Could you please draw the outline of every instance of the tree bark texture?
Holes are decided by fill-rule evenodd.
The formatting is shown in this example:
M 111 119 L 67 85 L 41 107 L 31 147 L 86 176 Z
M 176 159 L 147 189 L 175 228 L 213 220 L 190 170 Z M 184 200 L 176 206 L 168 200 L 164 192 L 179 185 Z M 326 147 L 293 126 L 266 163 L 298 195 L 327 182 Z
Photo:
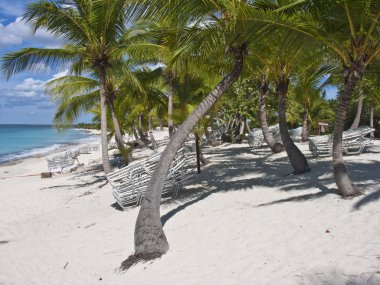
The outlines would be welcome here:
M 309 126 L 308 113 L 305 108 L 305 111 L 303 113 L 303 119 L 302 128 L 301 137 L 302 141 L 308 141 L 309 139 Z
M 125 144 L 122 136 L 120 124 L 115 111 L 114 103 L 112 100 L 109 104 L 109 108 L 110 106 L 112 120 L 114 127 L 115 140 L 118 148 L 122 153 L 125 149 Z
M 335 181 L 338 187 L 338 191 L 343 197 L 360 195 L 358 187 L 353 183 L 347 171 L 343 161 L 342 142 L 342 138 L 350 102 L 350 99 L 357 83 L 361 78 L 363 74 L 365 66 L 364 65 L 364 60 L 359 60 L 352 62 L 350 66 L 345 68 L 344 86 L 339 98 L 339 106 L 336 112 L 333 135 L 333 169 Z
M 360 96 L 358 102 L 357 110 L 355 118 L 350 128 L 351 129 L 355 129 L 359 127 L 361 116 L 363 104 L 363 95 L 361 90 L 360 92 Z
M 259 98 L 260 116 L 261 126 L 264 138 L 269 147 L 273 153 L 278 153 L 284 151 L 285 149 L 283 145 L 275 140 L 271 132 L 270 131 L 267 119 L 266 102 L 266 98 L 268 97 L 269 93 L 269 85 L 267 79 L 265 75 L 263 75 L 260 82 L 258 83 L 260 84 L 259 91 Z
M 289 80 L 283 73 L 277 85 L 278 105 L 280 134 L 286 151 L 290 162 L 294 170 L 293 174 L 301 174 L 309 171 L 310 169 L 306 158 L 303 154 L 294 143 L 290 137 L 288 130 L 286 118 L 286 97 L 288 90 Z
M 101 125 L 101 141 L 102 159 L 103 169 L 106 175 L 111 172 L 111 165 L 109 159 L 108 149 L 108 145 L 107 130 L 108 132 L 107 123 L 107 108 L 106 85 L 105 70 L 100 70 L 99 74 L 100 88 L 100 97 Z
M 155 170 L 149 182 L 146 193 L 142 202 L 136 223 L 135 230 L 135 255 L 144 257 L 153 254 L 163 254 L 167 252 L 169 248 L 168 242 L 164 233 L 160 219 L 160 206 L 161 194 L 168 171 L 173 160 L 177 152 L 181 147 L 189 134 L 199 121 L 210 109 L 217 101 L 220 97 L 238 78 L 242 72 L 243 64 L 243 59 L 246 52 L 246 45 L 235 49 L 235 59 L 233 68 L 208 95 L 182 124 L 172 138 L 162 154 Z
M 145 135 L 144 135 L 142 123 L 143 117 L 142 113 L 141 112 L 138 116 L 138 133 L 141 140 L 144 144 L 145 145 L 147 144 L 147 140 Z
M 136 142 L 138 145 L 138 146 L 143 147 L 145 146 L 145 144 L 140 138 L 138 134 L 134 125 L 133 123 L 132 127 L 132 131 L 135 138 Z

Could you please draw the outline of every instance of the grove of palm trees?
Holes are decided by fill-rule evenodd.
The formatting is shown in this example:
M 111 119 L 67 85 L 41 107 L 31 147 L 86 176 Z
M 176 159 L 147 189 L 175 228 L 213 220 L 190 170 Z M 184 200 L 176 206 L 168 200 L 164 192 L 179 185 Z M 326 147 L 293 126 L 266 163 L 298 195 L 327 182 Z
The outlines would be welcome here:
M 49 80 L 44 89 L 56 106 L 53 122 L 57 128 L 71 127 L 84 114 L 92 114 L 93 122 L 100 130 L 101 159 L 98 167 L 69 178 L 63 176 L 39 186 L 41 193 L 69 185 L 71 198 L 59 195 L 67 209 L 74 207 L 67 201 L 76 200 L 90 214 L 84 218 L 77 207 L 67 214 L 84 233 L 63 234 L 62 244 L 71 239 L 80 243 L 93 230 L 96 236 L 87 240 L 91 246 L 75 257 L 68 256 L 53 265 L 64 267 L 55 284 L 76 284 L 72 276 L 80 276 L 81 258 L 88 258 L 95 249 L 103 253 L 94 260 L 119 260 L 119 273 L 110 273 L 110 265 L 103 270 L 110 280 L 101 277 L 102 266 L 90 262 L 84 278 L 78 278 L 78 284 L 94 284 L 94 280 L 108 284 L 180 284 L 338 284 L 380 284 L 378 265 L 380 254 L 378 226 L 380 147 L 377 140 L 380 118 L 380 2 L 373 0 L 165 0 L 83 0 L 61 1 L 32 1 L 25 6 L 23 18 L 35 30 L 44 29 L 64 42 L 59 48 L 41 48 L 31 47 L 8 53 L 0 60 L 7 79 L 25 72 L 41 71 L 46 66 L 57 71 L 67 69 L 67 75 Z M 122 158 L 124 168 L 138 163 L 142 155 L 154 155 L 166 139 L 156 166 L 150 175 L 140 204 L 117 212 L 112 195 L 112 185 L 105 178 L 117 170 L 112 152 Z M 200 172 L 185 182 L 179 196 L 173 199 L 162 198 L 173 162 L 186 144 L 194 144 L 205 165 Z M 356 130 L 363 124 L 374 129 L 363 139 L 372 143 L 359 155 L 346 155 L 345 131 Z M 323 136 L 330 136 L 330 156 L 314 157 L 309 149 L 309 141 Z M 249 138 L 258 131 L 262 136 L 262 146 L 248 146 Z M 75 179 L 85 179 L 83 196 L 71 192 L 77 189 Z M 58 218 L 63 229 L 71 229 L 70 220 Z M 298 141 L 291 136 L 292 129 L 301 128 Z M 54 213 L 54 201 L 46 212 Z M 277 124 L 277 135 L 270 130 Z M 35 218 L 43 224 L 44 218 Z M 25 281 L 21 278 L 15 284 Z

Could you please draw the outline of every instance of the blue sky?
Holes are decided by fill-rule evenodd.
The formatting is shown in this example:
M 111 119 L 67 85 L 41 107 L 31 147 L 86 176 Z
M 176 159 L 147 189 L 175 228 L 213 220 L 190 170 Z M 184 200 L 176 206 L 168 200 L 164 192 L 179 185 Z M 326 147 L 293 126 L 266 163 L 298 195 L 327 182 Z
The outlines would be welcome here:
M 65 70 L 53 70 L 47 68 L 42 72 L 26 72 L 15 75 L 7 81 L 4 73 L 0 73 L 0 124 L 18 123 L 35 124 L 51 124 L 55 107 L 49 96 L 44 93 L 44 84 L 49 80 L 60 75 L 64 74 Z M 61 40 L 54 38 L 44 30 L 40 30 L 34 35 L 29 25 L 22 21 L 21 18 L 25 5 L 34 1 L 24 0 L 0 0 L 0 58 L 6 53 L 19 50 L 25 47 L 58 47 L 62 44 Z M 89 121 L 89 116 L 83 116 L 79 121 Z
M 9 124 L 13 123 L 26 124 L 51 124 L 55 107 L 49 96 L 44 93 L 44 84 L 51 79 L 60 75 L 64 74 L 65 70 L 53 70 L 46 68 L 44 72 L 35 73 L 26 72 L 15 75 L 7 81 L 5 77 L 4 73 L 0 73 L 0 124 Z M 58 39 L 54 38 L 47 32 L 43 30 L 38 30 L 34 35 L 30 26 L 21 20 L 21 16 L 24 10 L 25 4 L 34 2 L 29 0 L 0 0 L 0 59 L 6 52 L 16 51 L 26 47 L 58 47 L 63 43 Z M 330 87 L 327 93 L 327 98 L 334 98 L 336 94 L 336 89 Z M 91 116 L 87 115 L 81 117 L 79 121 L 89 121 Z

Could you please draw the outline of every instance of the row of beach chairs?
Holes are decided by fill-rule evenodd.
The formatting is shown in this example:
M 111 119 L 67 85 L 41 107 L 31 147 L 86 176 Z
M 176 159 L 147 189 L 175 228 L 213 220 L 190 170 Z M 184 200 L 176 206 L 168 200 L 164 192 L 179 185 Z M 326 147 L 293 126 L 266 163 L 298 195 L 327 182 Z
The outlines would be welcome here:
M 135 204 L 136 205 L 140 204 L 144 196 L 150 179 L 155 169 L 161 153 L 157 153 L 144 160 L 133 162 L 126 166 L 107 175 L 107 178 L 113 188 L 113 195 L 119 205 L 124 209 L 128 206 Z M 194 172 L 194 168 L 190 166 L 193 165 L 195 161 L 194 155 L 191 155 L 189 151 L 184 148 L 178 151 L 175 158 L 170 167 L 165 183 L 162 195 L 172 194 L 173 198 L 177 196 L 183 182 L 193 176 Z
M 369 138 L 365 137 L 376 129 L 366 126 L 362 126 L 356 129 L 351 129 L 343 132 L 342 149 L 344 154 L 349 155 L 361 154 L 365 149 L 373 144 L 373 141 Z M 309 138 L 309 148 L 311 152 L 314 157 L 330 156 L 332 155 L 333 135 L 325 135 L 323 136 L 318 136 Z
M 265 144 L 265 141 L 262 130 L 261 128 L 255 128 L 251 130 L 251 131 L 247 136 L 247 140 L 250 147 L 254 148 L 258 148 Z M 272 134 L 274 138 L 277 142 L 282 143 L 282 141 L 279 128 L 279 124 L 275 124 L 277 125 L 271 126 L 270 125 L 269 129 Z M 291 129 L 288 131 L 290 136 L 293 140 L 294 141 L 300 141 L 301 139 L 302 127 L 298 127 L 300 128 Z
M 55 173 L 57 172 L 61 173 L 64 171 L 70 171 L 75 169 L 79 164 L 78 156 L 81 154 L 87 154 L 91 152 L 92 151 L 98 151 L 100 148 L 99 144 L 94 144 L 90 145 L 82 146 L 75 150 L 71 150 L 63 153 L 50 159 L 47 159 L 49 172 Z

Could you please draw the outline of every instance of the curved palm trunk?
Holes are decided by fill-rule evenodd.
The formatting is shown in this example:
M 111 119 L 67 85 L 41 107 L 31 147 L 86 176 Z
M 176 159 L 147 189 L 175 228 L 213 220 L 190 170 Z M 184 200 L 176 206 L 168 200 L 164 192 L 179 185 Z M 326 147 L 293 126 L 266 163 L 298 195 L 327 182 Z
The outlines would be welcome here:
M 260 84 L 259 91 L 259 98 L 260 116 L 261 126 L 264 138 L 266 142 L 272 151 L 272 152 L 277 153 L 281 152 L 285 150 L 283 145 L 280 143 L 276 142 L 276 141 L 270 131 L 267 120 L 266 101 L 267 96 L 268 98 L 269 92 L 269 85 L 267 79 L 265 75 L 263 75 L 261 80 L 259 84 Z
M 303 113 L 303 117 L 302 130 L 301 137 L 302 141 L 308 141 L 309 137 L 309 125 L 308 116 L 308 112 L 305 110 Z
M 115 138 L 116 143 L 119 150 L 121 151 L 125 150 L 125 144 L 122 135 L 119 121 L 116 115 L 115 109 L 114 102 L 110 102 L 109 105 L 110 107 L 112 120 L 114 128 Z
M 169 136 L 170 140 L 173 136 L 174 134 L 174 123 L 172 118 L 173 116 L 173 101 L 174 89 L 173 82 L 174 76 L 172 72 L 170 70 L 168 77 L 168 120 L 168 126 Z
M 294 143 L 290 137 L 288 130 L 286 118 L 286 97 L 288 89 L 289 83 L 289 79 L 285 75 L 281 75 L 281 79 L 277 86 L 278 103 L 279 121 L 280 132 L 283 143 L 284 146 L 291 164 L 294 170 L 293 174 L 301 174 L 309 171 L 310 169 L 306 158 L 303 154 Z
M 363 95 L 361 90 L 360 92 L 360 96 L 358 102 L 357 110 L 355 118 L 350 128 L 351 129 L 355 129 L 359 127 L 361 116 L 363 104 Z
M 192 113 L 181 125 L 167 146 L 162 154 L 155 170 L 149 182 L 145 196 L 142 203 L 136 223 L 135 230 L 135 255 L 146 257 L 153 255 L 160 255 L 165 253 L 169 250 L 169 245 L 165 236 L 160 219 L 160 205 L 161 195 L 167 173 L 172 162 L 177 152 L 181 147 L 185 141 L 188 135 L 198 122 L 210 109 L 217 101 L 236 80 L 240 76 L 243 66 L 243 60 L 246 49 L 246 45 L 235 50 L 235 60 L 233 68 L 209 94 Z
M 355 186 L 347 172 L 343 160 L 342 143 L 342 139 L 345 122 L 347 118 L 347 113 L 349 108 L 350 98 L 358 81 L 359 81 L 364 71 L 364 65 L 359 59 L 357 62 L 353 62 L 350 67 L 345 70 L 345 82 L 343 90 L 340 96 L 340 103 L 336 113 L 333 135 L 334 135 L 333 142 L 333 169 L 335 181 L 338 187 L 338 191 L 343 197 L 360 195 L 359 189 Z
M 101 121 L 100 119 L 101 127 L 101 141 L 102 159 L 103 169 L 106 175 L 111 172 L 111 165 L 109 159 L 108 149 L 107 126 L 107 102 L 105 84 L 105 72 L 104 70 L 100 70 L 99 74 L 100 88 L 100 106 L 101 116 L 100 114 Z
M 111 115 L 114 127 L 114 131 L 115 139 L 117 146 L 117 147 L 124 159 L 127 163 L 133 161 L 132 153 L 132 149 L 126 147 L 121 130 L 120 124 L 118 119 L 116 115 L 115 109 L 114 102 L 109 103 L 109 104 L 111 112 Z

